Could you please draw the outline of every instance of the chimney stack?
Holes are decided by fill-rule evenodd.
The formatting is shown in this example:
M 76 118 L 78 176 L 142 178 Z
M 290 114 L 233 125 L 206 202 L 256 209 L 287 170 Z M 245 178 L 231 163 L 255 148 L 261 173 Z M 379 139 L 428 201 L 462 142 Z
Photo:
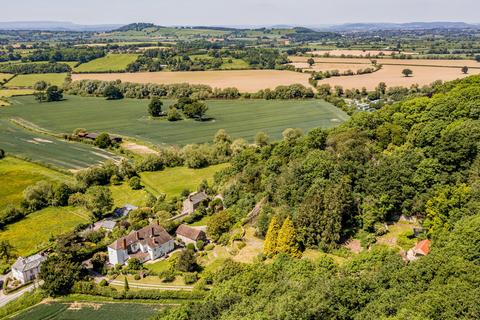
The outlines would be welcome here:
M 154 230 L 155 232 L 155 229 L 152 225 L 151 230 L 151 237 L 153 238 L 155 234 Z
M 136 239 L 139 240 L 140 240 L 140 235 L 138 231 L 134 234 L 136 235 Z
M 122 245 L 123 243 L 123 249 L 125 249 L 126 251 L 127 247 L 127 242 L 126 238 L 123 238 Z

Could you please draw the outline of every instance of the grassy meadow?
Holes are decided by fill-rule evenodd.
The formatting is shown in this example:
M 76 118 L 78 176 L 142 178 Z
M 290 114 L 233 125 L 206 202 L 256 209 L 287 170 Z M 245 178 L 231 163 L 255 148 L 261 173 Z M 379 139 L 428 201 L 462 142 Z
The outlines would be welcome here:
M 73 180 L 73 177 L 42 166 L 12 157 L 7 157 L 0 160 L 0 185 L 2 186 L 0 189 L 0 209 L 1 209 L 8 205 L 18 205 L 22 199 L 23 195 L 23 190 L 29 186 L 43 180 L 55 182 L 61 182 Z
M 345 113 L 329 103 L 319 100 L 213 100 L 207 102 L 209 109 L 205 115 L 211 119 L 207 121 L 184 120 L 175 122 L 170 122 L 165 119 L 151 119 L 147 113 L 148 100 L 125 99 L 117 101 L 108 101 L 103 98 L 89 98 L 74 96 L 66 96 L 66 100 L 59 102 L 39 105 L 32 97 L 16 97 L 11 99 L 12 107 L 0 109 L 0 118 L 19 117 L 35 124 L 40 127 L 57 132 L 68 133 L 79 127 L 92 131 L 105 132 L 126 136 L 156 144 L 179 145 L 212 141 L 214 134 L 220 129 L 225 129 L 234 138 L 243 138 L 253 141 L 255 134 L 260 131 L 265 131 L 273 139 L 280 139 L 284 130 L 289 127 L 302 129 L 306 131 L 316 127 L 322 127 L 327 128 L 336 126 L 348 118 Z M 164 109 L 175 102 L 167 99 L 164 103 Z
M 35 91 L 32 89 L 0 89 L 0 97 L 9 97 L 23 95 L 30 95 L 34 93 Z
M 24 159 L 46 165 L 64 169 L 81 169 L 96 164 L 102 163 L 108 159 L 119 159 L 116 155 L 87 144 L 70 142 L 30 131 L 18 126 L 7 120 L 1 118 L 2 110 L 13 109 L 13 106 L 3 107 L 0 111 L 0 147 L 5 150 L 7 154 L 11 154 Z
M 200 169 L 191 169 L 184 167 L 167 168 L 163 171 L 151 172 L 144 172 L 140 173 L 141 179 L 147 190 L 155 195 L 162 193 L 166 194 L 168 198 L 175 196 L 179 196 L 181 192 L 185 189 L 192 191 L 196 190 L 196 189 L 203 180 L 207 180 L 210 184 L 213 180 L 214 174 L 228 166 L 228 164 L 219 164 Z
M 13 78 L 13 74 L 1 73 L 0 74 L 0 82 L 10 79 L 12 76 Z
M 6 226 L 4 230 L 0 231 L 0 241 L 8 240 L 15 249 L 18 255 L 24 256 L 32 254 L 47 247 L 50 239 L 60 234 L 70 231 L 79 224 L 89 222 L 89 215 L 85 209 L 74 207 L 48 207 L 48 208 L 29 214 L 27 217 L 15 223 Z
M 73 70 L 76 72 L 108 72 L 110 71 L 115 72 L 120 71 L 124 71 L 128 65 L 136 60 L 139 54 L 108 54 L 107 56 L 90 61 L 86 63 L 80 65 Z
M 12 79 L 8 81 L 5 85 L 6 88 L 32 88 L 36 82 L 43 80 L 52 85 L 62 86 L 67 75 L 66 73 L 48 73 L 44 74 L 26 74 L 18 75 Z
M 108 320 L 112 319 L 119 320 L 139 319 L 138 320 L 148 319 L 160 310 L 162 306 L 153 304 L 131 303 L 90 302 L 73 302 L 69 303 L 65 302 L 50 301 L 50 302 L 39 304 L 27 310 L 12 318 L 15 320 L 38 320 L 42 319 L 59 320 L 88 320 L 92 319 L 101 320 Z
M 128 184 L 129 183 L 125 183 L 121 185 L 114 185 L 110 186 L 110 188 L 114 202 L 114 207 L 122 207 L 126 204 L 131 204 L 140 207 L 145 206 L 146 203 L 147 193 L 145 190 L 132 190 Z

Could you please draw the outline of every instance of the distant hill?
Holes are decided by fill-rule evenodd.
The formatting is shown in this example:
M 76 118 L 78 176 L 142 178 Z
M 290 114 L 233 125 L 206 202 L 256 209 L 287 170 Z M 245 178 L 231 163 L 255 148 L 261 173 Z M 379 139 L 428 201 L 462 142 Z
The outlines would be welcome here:
M 113 24 L 87 25 L 76 24 L 71 22 L 47 21 L 12 21 L 10 22 L 0 22 L 0 30 L 25 30 L 48 31 L 86 31 L 99 32 L 110 31 L 121 27 L 121 25 Z
M 130 23 L 132 24 L 128 24 L 115 29 L 114 31 L 122 32 L 133 31 L 139 31 L 143 30 L 147 28 L 158 28 L 160 27 L 152 23 Z
M 390 30 L 416 30 L 439 29 L 480 29 L 480 25 L 474 24 L 470 24 L 462 22 L 412 22 L 410 23 L 351 23 L 331 26 L 326 28 L 324 27 L 315 28 L 316 30 L 327 31 L 367 31 Z

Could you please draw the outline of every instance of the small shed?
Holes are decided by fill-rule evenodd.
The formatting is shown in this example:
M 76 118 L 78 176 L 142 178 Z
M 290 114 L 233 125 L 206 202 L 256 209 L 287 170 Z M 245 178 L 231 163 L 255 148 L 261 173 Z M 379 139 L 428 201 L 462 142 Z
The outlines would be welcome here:
M 127 204 L 120 208 L 116 208 L 114 211 L 114 215 L 117 217 L 124 217 L 128 215 L 132 210 L 134 210 L 138 209 L 138 207 L 130 204 Z

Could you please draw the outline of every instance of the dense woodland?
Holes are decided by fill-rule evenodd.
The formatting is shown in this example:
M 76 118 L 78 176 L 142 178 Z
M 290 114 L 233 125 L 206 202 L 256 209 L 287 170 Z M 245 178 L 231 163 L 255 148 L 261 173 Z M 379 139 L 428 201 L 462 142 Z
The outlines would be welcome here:
M 215 287 L 203 302 L 181 307 L 158 317 L 164 319 L 309 319 L 317 318 L 340 319 L 474 319 L 480 314 L 480 262 L 478 253 L 480 240 L 480 158 L 478 154 L 480 131 L 480 89 L 480 77 L 471 77 L 439 87 L 433 97 L 419 97 L 388 106 L 375 113 L 359 113 L 339 128 L 329 131 L 317 129 L 304 136 L 292 129 L 281 143 L 248 149 L 233 158 L 231 167 L 218 176 L 217 184 L 224 190 L 225 198 L 231 225 L 245 217 L 245 210 L 265 197 L 271 209 L 263 210 L 257 220 L 258 234 L 266 232 L 266 221 L 291 219 L 295 227 L 296 238 L 301 248 L 311 247 L 331 251 L 349 236 L 358 235 L 368 247 L 382 231 L 383 222 L 395 220 L 402 214 L 423 219 L 427 237 L 433 240 L 432 254 L 416 262 L 405 264 L 399 254 L 381 246 L 361 254 L 339 268 L 328 258 L 313 263 L 279 255 L 273 264 L 260 263 L 247 267 L 233 263 L 225 265 L 215 278 Z

